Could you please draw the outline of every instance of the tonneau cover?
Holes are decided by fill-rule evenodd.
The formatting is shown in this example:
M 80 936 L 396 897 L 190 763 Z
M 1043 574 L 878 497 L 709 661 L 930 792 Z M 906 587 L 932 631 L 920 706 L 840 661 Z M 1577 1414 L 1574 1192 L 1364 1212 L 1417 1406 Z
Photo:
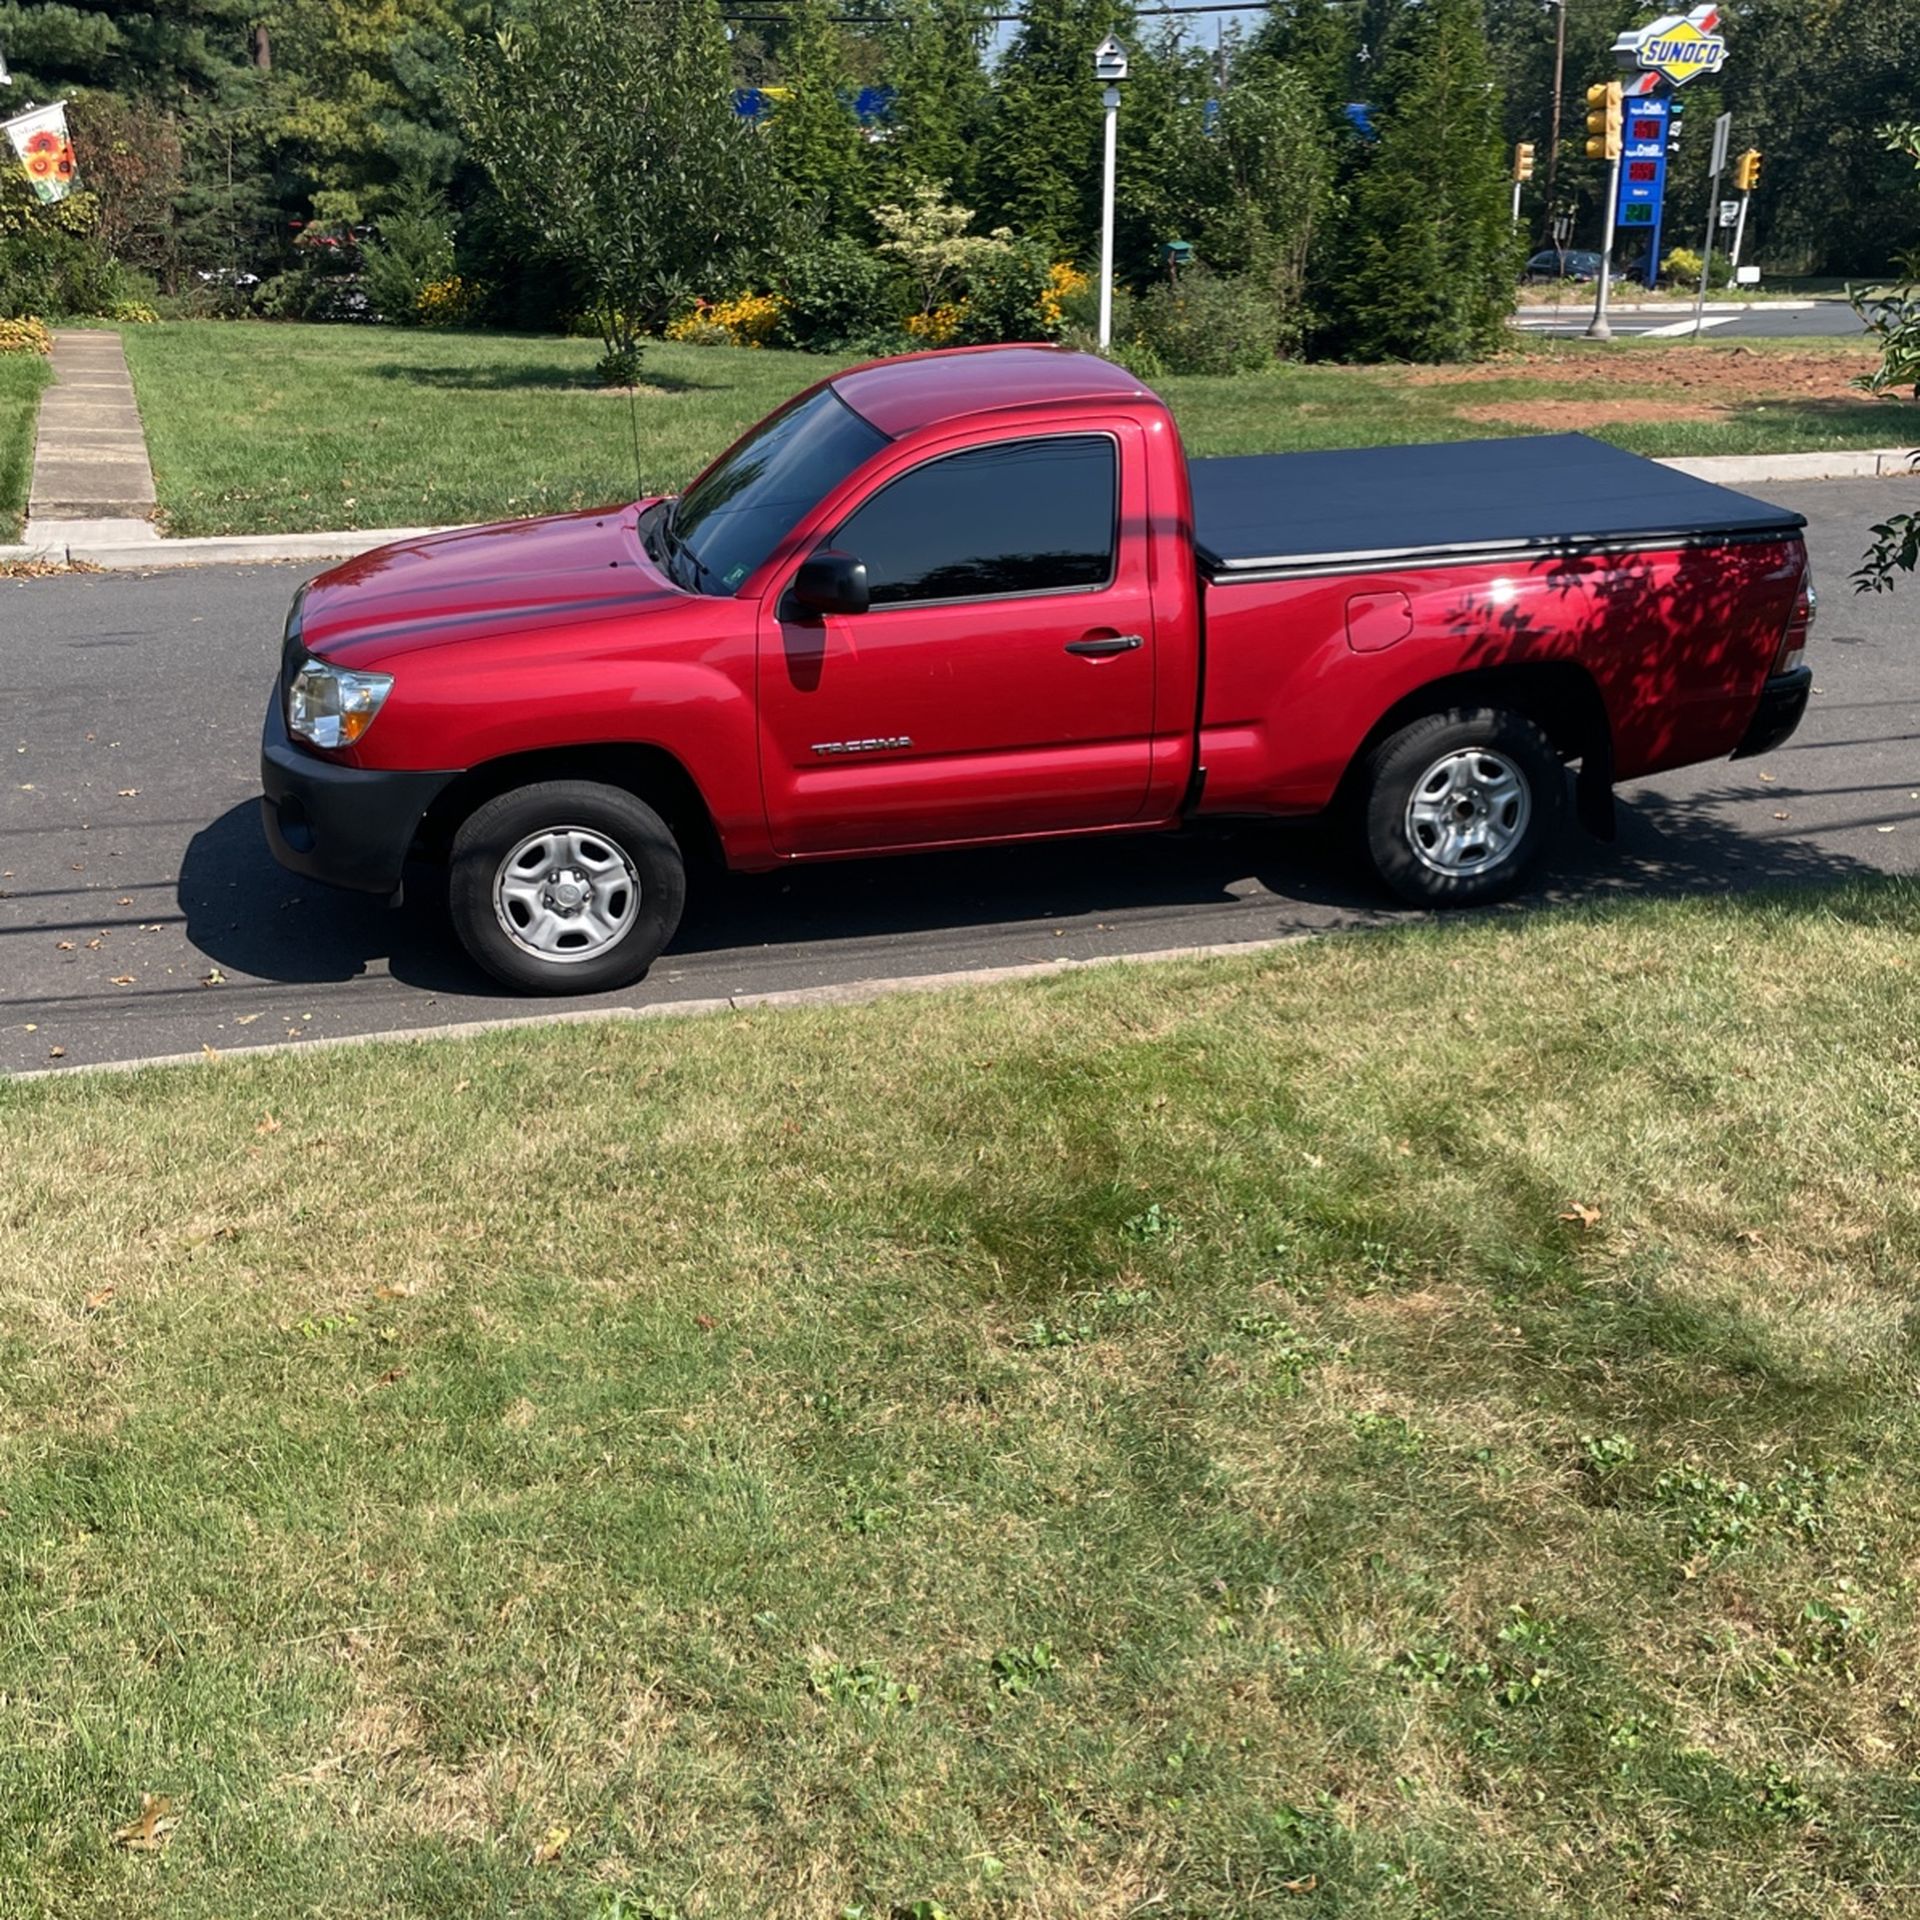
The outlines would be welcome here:
M 1217 577 L 1556 552 L 1723 534 L 1790 533 L 1804 526 L 1804 517 L 1681 473 L 1578 433 L 1365 449 L 1193 460 L 1191 464 L 1196 548 L 1203 567 Z

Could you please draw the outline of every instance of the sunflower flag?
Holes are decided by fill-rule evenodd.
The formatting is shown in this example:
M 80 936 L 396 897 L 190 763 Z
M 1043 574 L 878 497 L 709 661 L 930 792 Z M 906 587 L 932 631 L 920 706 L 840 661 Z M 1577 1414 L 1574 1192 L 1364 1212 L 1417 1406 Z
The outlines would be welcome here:
M 75 173 L 74 153 L 68 130 L 63 102 L 9 119 L 2 123 L 38 200 L 47 203 L 60 201 L 73 189 Z

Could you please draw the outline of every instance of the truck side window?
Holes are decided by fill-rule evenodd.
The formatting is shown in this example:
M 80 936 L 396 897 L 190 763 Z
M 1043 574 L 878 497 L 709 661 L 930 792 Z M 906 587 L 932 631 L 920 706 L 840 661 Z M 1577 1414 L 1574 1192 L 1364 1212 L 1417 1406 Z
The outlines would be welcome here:
M 872 606 L 1099 588 L 1113 577 L 1117 514 L 1117 447 L 1109 435 L 1088 434 L 1045 437 L 976 447 L 929 461 L 886 485 L 844 522 L 830 543 L 866 562 Z

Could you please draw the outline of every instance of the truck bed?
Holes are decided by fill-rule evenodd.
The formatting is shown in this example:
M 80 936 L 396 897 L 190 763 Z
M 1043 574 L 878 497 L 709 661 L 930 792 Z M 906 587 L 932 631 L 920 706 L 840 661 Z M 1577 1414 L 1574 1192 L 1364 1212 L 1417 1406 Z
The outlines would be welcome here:
M 1614 548 L 1627 549 L 1720 535 L 1757 536 L 1797 532 L 1804 517 L 1681 473 L 1584 435 L 1566 434 L 1321 452 L 1200 459 L 1190 462 L 1197 552 L 1204 572 L 1217 581 Z

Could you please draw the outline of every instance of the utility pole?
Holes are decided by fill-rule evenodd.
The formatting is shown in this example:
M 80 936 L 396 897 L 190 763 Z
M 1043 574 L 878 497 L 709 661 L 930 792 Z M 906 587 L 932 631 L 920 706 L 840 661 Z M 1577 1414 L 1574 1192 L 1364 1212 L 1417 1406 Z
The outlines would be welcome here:
M 1545 205 L 1549 222 L 1554 212 L 1558 153 L 1561 140 L 1563 84 L 1566 37 L 1566 0 L 1552 0 L 1557 12 L 1557 21 L 1550 136 L 1545 191 Z
M 1702 250 L 1699 289 L 1697 293 L 1693 335 L 1697 341 L 1702 334 L 1704 309 L 1709 283 L 1714 234 L 1718 223 L 1720 183 L 1728 155 L 1732 118 L 1731 112 L 1720 115 L 1715 122 L 1710 160 L 1711 183 L 1708 198 L 1707 228 Z

